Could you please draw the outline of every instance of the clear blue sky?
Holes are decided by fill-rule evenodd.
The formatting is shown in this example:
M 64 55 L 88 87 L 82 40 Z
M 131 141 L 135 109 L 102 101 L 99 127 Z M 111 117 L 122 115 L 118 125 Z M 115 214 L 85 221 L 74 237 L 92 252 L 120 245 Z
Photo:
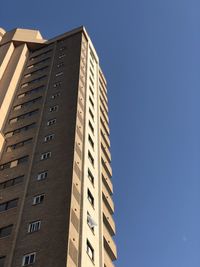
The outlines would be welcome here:
M 16 27 L 33 28 L 38 28 L 45 38 L 49 38 L 83 24 L 87 28 L 101 59 L 101 64 L 108 81 L 109 91 L 113 164 L 114 174 L 113 178 L 115 193 L 117 233 L 116 239 L 118 246 L 119 259 L 116 264 L 117 267 L 200 267 L 200 104 L 200 2 L 196 0 L 104 0 L 98 1 L 92 0 L 76 1 L 52 0 L 13 1 L 2 1 L 0 10 L 1 26 L 8 30 Z

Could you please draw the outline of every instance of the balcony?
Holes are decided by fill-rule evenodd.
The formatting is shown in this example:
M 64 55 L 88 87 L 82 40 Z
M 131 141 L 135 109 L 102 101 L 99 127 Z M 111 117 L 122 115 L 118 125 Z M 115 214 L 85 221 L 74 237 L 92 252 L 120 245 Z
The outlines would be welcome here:
M 112 217 L 112 216 L 109 211 L 104 202 L 103 203 L 103 217 L 104 223 L 107 228 L 109 232 L 112 236 L 115 235 L 115 223 Z
M 103 229 L 104 243 L 104 247 L 112 262 L 113 261 L 117 259 L 117 252 L 116 245 L 114 241 L 108 231 L 104 225 Z
M 111 196 L 107 190 L 104 184 L 102 184 L 102 188 L 103 200 L 108 209 L 111 214 L 115 213 L 114 212 L 114 203 L 111 197 Z
M 104 249 L 104 267 L 115 267 L 112 261 L 106 251 Z
M 101 131 L 101 136 L 102 138 L 100 139 L 104 139 L 104 142 L 106 142 L 107 146 L 110 147 L 110 141 L 108 136 L 104 130 L 102 128 Z
M 110 163 L 106 158 L 104 153 L 101 154 L 102 158 L 102 161 L 101 159 L 102 163 L 103 169 L 104 167 L 109 177 L 112 177 L 112 169 Z
M 111 179 L 110 179 L 104 169 L 103 167 L 102 172 L 102 180 L 106 188 L 110 194 L 111 196 L 113 193 L 113 187 Z

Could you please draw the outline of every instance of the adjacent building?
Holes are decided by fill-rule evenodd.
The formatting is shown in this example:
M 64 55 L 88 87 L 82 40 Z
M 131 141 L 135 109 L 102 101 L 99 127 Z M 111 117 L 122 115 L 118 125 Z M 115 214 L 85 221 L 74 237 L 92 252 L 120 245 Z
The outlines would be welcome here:
M 113 218 L 114 206 L 112 198 L 113 193 L 109 130 L 108 106 L 106 81 L 99 64 L 99 59 L 88 35 L 83 26 L 49 40 L 44 40 L 39 31 L 31 30 L 17 29 L 7 32 L 0 28 L 0 267 L 19 267 L 23 266 L 44 267 L 113 267 L 117 256 L 116 247 L 113 237 L 115 233 L 115 224 Z

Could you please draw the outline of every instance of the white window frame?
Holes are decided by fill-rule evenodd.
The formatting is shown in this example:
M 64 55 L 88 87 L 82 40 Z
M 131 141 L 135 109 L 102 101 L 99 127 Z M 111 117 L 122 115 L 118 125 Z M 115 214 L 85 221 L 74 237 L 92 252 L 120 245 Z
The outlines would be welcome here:
M 41 227 L 41 220 L 36 220 L 38 221 L 30 222 L 28 228 L 28 233 L 31 233 L 39 231 Z
M 47 121 L 47 126 L 52 126 L 50 125 L 56 124 L 56 118 L 52 119 L 51 119 Z
M 41 195 L 37 195 L 33 197 L 33 205 L 37 205 L 42 203 L 43 200 L 45 195 L 43 194 L 39 194 Z M 43 198 L 41 201 L 42 196 Z
M 41 160 L 46 160 L 50 158 L 52 154 L 51 155 L 51 151 L 47 151 L 49 152 L 42 153 L 40 157 Z
M 36 257 L 36 252 L 31 252 L 33 253 L 25 254 L 23 257 L 22 262 L 22 266 L 27 266 L 35 263 Z M 28 258 L 28 263 L 26 263 L 26 259 Z M 31 257 L 33 257 L 33 261 L 31 261 Z
M 50 135 L 46 135 L 44 138 L 44 142 L 46 142 L 50 141 L 54 138 L 55 134 L 48 134 Z
M 87 238 L 86 247 L 87 245 L 86 250 L 88 255 L 90 259 L 94 262 L 94 249 L 92 245 L 91 244 Z
M 47 171 L 43 171 L 43 172 L 38 173 L 37 178 L 38 182 L 39 181 L 46 179 L 48 175 L 48 172 Z
M 49 108 L 50 113 L 51 112 L 56 112 L 58 109 L 58 105 L 56 105 Z

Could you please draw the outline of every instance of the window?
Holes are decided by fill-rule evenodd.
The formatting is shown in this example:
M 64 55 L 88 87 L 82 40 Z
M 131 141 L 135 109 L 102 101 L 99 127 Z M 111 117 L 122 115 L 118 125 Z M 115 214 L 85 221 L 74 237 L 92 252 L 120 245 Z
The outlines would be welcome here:
M 47 122 L 47 126 L 48 126 L 52 125 L 56 123 L 56 119 L 51 119 Z
M 27 254 L 23 256 L 22 265 L 23 266 L 27 266 L 33 264 L 34 264 L 36 258 L 36 254 L 34 251 L 33 253 Z
M 5 137 L 11 137 L 13 135 L 17 134 L 21 132 L 26 131 L 35 127 L 36 123 L 31 123 L 33 124 L 26 125 L 26 126 L 15 129 L 14 131 L 8 132 L 5 134 Z
M 37 205 L 42 203 L 44 199 L 44 194 L 39 194 L 41 195 L 38 195 L 34 197 L 33 198 L 33 205 Z
M 8 187 L 13 186 L 22 182 L 24 177 L 24 175 L 20 175 L 22 176 L 18 176 L 14 178 L 1 183 L 0 184 L 0 190 L 3 189 L 7 188 Z
M 91 129 L 92 133 L 94 133 L 94 129 L 91 122 L 89 120 L 89 128 Z
M 16 97 L 21 98 L 22 98 L 26 96 L 26 95 L 30 95 L 30 94 L 38 92 L 43 89 L 44 89 L 44 85 L 37 87 L 25 92 L 25 93 L 20 94 Z
M 21 104 L 16 106 L 12 109 L 16 111 L 17 110 L 18 110 L 22 108 L 22 105 Z
M 92 85 L 93 87 L 94 85 L 94 83 L 91 77 L 89 78 Z
M 93 69 L 94 69 L 94 65 L 91 59 L 90 58 L 90 63 Z
M 6 237 L 10 235 L 11 234 L 13 225 L 9 225 L 0 229 L 0 238 Z
M 94 96 L 94 93 L 90 85 L 89 88 L 89 89 L 92 95 Z
M 55 76 L 58 77 L 63 75 L 63 72 L 59 72 L 58 74 L 57 72 Z
M 10 119 L 9 123 L 11 124 L 23 119 L 27 118 L 36 114 L 37 112 L 38 114 L 39 109 L 36 109 L 27 113 L 25 113 L 14 118 Z
M 94 147 L 94 143 L 90 135 L 88 135 L 88 140 L 90 144 L 92 147 L 93 149 Z
M 57 64 L 58 69 L 59 68 L 65 65 L 63 64 L 65 63 L 61 62 Z
M 44 171 L 39 173 L 38 172 L 37 179 L 39 181 L 46 179 L 48 174 L 47 171 Z
M 9 201 L 8 201 L 1 204 L 0 205 L 0 212 L 3 212 L 12 208 L 13 208 L 17 207 L 18 201 L 18 199 L 14 199 Z
M 65 54 L 61 54 L 59 57 L 59 59 L 60 59 L 66 56 Z
M 91 153 L 90 152 L 89 150 L 88 152 L 88 158 L 92 165 L 94 165 L 94 159 Z
M 28 233 L 31 233 L 39 231 L 41 226 L 41 221 L 39 220 L 37 221 L 36 221 L 29 223 L 28 229 Z
M 90 108 L 89 107 L 89 112 L 93 120 L 94 120 L 94 116 Z
M 4 267 L 6 256 L 0 256 L 0 267 Z
M 0 171 L 4 170 L 4 169 L 16 167 L 17 165 L 25 162 L 28 161 L 28 156 L 27 156 L 20 158 L 10 162 L 5 163 L 1 165 L 0 166 Z
M 37 179 L 39 181 L 43 180 L 47 178 L 47 171 L 44 171 L 39 173 L 38 172 Z
M 66 49 L 66 47 L 64 46 L 62 47 L 60 47 L 59 50 L 62 51 Z
M 7 147 L 7 152 L 9 152 L 18 148 L 23 147 L 23 146 L 28 144 L 31 143 L 33 138 L 28 138 L 30 139 L 27 139 L 18 143 L 12 145 Z
M 27 65 L 27 69 L 33 69 L 31 68 L 35 67 L 40 64 L 45 63 L 43 62 L 49 61 L 50 57 L 48 57 L 44 59 L 36 62 L 37 63 L 32 64 L 28 66 Z
M 87 195 L 87 197 L 92 206 L 94 207 L 94 198 L 92 194 L 88 188 Z
M 45 135 L 44 142 L 47 142 L 53 139 L 55 135 L 54 134 L 50 134 L 46 136 Z
M 91 215 L 90 216 L 89 212 L 87 212 L 87 223 L 88 225 L 94 234 L 94 227 L 98 225 L 97 224 L 93 219 Z
M 88 170 L 88 177 L 92 184 L 94 185 L 94 177 L 91 171 L 90 170 L 89 168 Z
M 24 76 L 26 78 L 30 77 L 30 76 L 41 72 L 48 68 L 48 66 L 44 66 L 46 67 L 43 67 L 34 71 L 33 71 L 29 73 Z
M 27 87 L 27 86 L 38 82 L 46 78 L 47 76 L 48 75 L 43 75 L 39 77 L 30 81 L 25 83 L 21 85 L 21 88 Z
M 51 49 L 48 50 L 44 52 L 41 50 L 41 53 L 38 54 L 34 56 L 30 57 L 30 60 L 33 60 L 37 58 L 47 54 L 53 50 Z
M 90 72 L 92 76 L 93 77 L 94 77 L 94 73 L 90 67 Z
M 50 97 L 53 99 L 54 99 L 60 96 L 60 92 L 58 92 L 54 94 Z
M 13 109 L 16 110 L 18 110 L 22 108 L 26 107 L 35 103 L 41 100 L 42 98 L 42 96 L 35 98 L 29 101 L 23 103 L 14 107 Z
M 90 96 L 89 99 L 89 100 L 92 106 L 94 107 L 94 103 L 91 98 Z
M 87 253 L 91 260 L 94 261 L 94 250 L 88 239 L 87 240 Z
M 62 82 L 60 81 L 53 84 L 54 89 L 55 88 L 61 86 Z
M 45 160 L 51 157 L 51 152 L 44 152 L 46 153 L 42 153 L 40 158 L 41 160 Z
M 56 106 L 50 107 L 49 111 L 52 112 L 54 112 L 58 110 L 58 105 L 54 105 Z

